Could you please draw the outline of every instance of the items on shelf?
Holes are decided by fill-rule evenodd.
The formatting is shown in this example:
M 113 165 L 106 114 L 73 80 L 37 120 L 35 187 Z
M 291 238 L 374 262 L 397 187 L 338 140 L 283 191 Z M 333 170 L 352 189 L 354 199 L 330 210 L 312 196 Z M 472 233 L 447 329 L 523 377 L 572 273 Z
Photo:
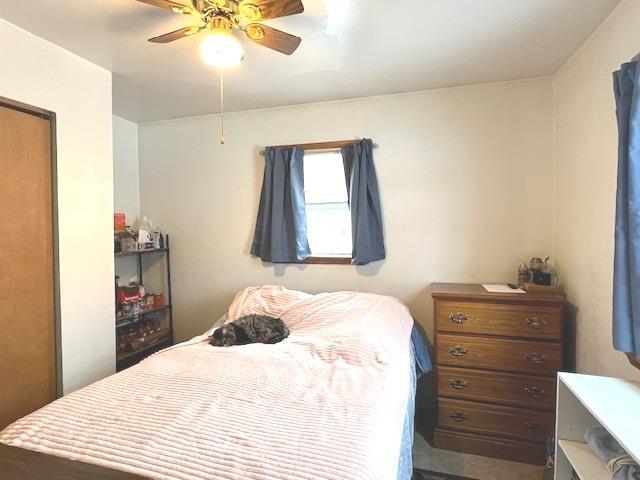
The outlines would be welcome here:
M 118 253 L 123 254 L 162 249 L 165 249 L 165 239 L 160 229 L 156 227 L 154 228 L 151 220 L 147 217 L 143 217 L 136 233 L 131 226 L 126 224 L 126 216 L 122 213 L 114 213 L 114 253 Z
M 114 232 L 114 253 L 128 253 L 137 251 L 137 239 L 130 226 L 126 225 L 122 231 L 118 231 Z
M 116 212 L 115 214 L 114 212 L 114 231 L 119 232 L 124 230 L 126 225 L 126 214 L 124 213 L 120 213 Z
M 612 472 L 612 476 L 613 480 L 635 480 L 640 478 L 640 466 L 635 462 L 606 429 L 599 427 L 595 427 L 587 430 L 585 434 L 585 439 L 591 448 L 601 461 L 606 464 L 608 469 Z
M 149 311 L 162 308 L 166 306 L 163 293 L 145 293 L 143 285 L 137 285 L 121 286 L 117 285 L 118 281 L 118 277 L 116 277 L 116 283 L 117 287 L 116 294 L 117 301 L 116 322 L 132 318 Z
M 146 250 L 154 248 L 154 242 L 152 236 L 153 225 L 149 218 L 145 216 L 144 218 L 143 216 L 138 229 L 138 238 L 137 236 L 138 248 L 140 250 Z
M 159 229 L 152 227 L 148 219 L 143 219 L 142 226 L 146 228 L 153 243 L 145 242 L 143 251 L 139 249 L 138 237 L 131 228 L 125 225 L 125 230 L 116 233 L 116 257 L 131 257 L 136 260 L 137 274 L 128 284 L 121 286 L 117 275 L 115 285 L 115 308 L 116 312 L 115 329 L 117 347 L 116 370 L 120 371 L 133 365 L 157 351 L 173 344 L 173 320 L 171 304 L 171 283 L 169 235 L 162 235 Z M 145 258 L 153 258 L 156 264 L 164 258 L 164 279 L 157 288 L 164 288 L 164 292 L 145 291 L 143 276 L 146 277 Z M 159 280 L 157 268 L 148 284 Z M 124 267 L 122 263 L 115 262 L 116 269 Z
M 156 227 L 156 228 L 153 229 L 152 234 L 153 241 L 154 245 L 154 249 L 163 249 L 164 247 L 164 237 L 163 237 L 160 229 Z
M 141 324 L 137 324 L 125 328 L 118 332 L 117 337 L 117 354 L 134 352 L 146 346 L 151 345 L 166 338 L 168 329 L 162 319 L 156 318 L 145 322 Z

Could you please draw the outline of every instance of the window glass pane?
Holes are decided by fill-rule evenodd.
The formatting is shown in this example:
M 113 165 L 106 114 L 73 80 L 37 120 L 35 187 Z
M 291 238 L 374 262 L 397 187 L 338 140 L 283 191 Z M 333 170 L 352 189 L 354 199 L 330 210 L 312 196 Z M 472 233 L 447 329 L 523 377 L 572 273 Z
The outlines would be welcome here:
M 351 219 L 342 156 L 340 152 L 310 152 L 305 154 L 304 163 L 304 169 L 305 191 L 308 238 L 312 255 L 316 257 L 352 257 Z
M 351 217 L 348 202 L 339 203 L 307 204 L 306 208 L 307 220 L 308 238 L 312 256 L 344 256 L 351 257 L 352 251 L 351 224 Z
M 323 152 L 319 153 L 306 153 L 304 159 L 305 200 L 307 204 L 348 202 L 347 190 L 343 165 L 342 156 L 340 152 Z

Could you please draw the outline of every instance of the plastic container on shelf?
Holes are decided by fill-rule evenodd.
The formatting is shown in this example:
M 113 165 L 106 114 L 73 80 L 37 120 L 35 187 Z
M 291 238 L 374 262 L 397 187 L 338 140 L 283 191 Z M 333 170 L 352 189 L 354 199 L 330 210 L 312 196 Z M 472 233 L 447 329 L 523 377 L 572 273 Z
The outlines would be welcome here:
M 125 226 L 125 230 L 120 234 L 121 251 L 126 253 L 135 251 L 137 248 L 137 243 L 135 235 L 132 230 L 130 226 Z
M 152 235 L 153 225 L 151 221 L 148 217 L 144 216 L 141 221 L 138 230 L 138 247 L 140 250 L 153 249 L 154 247 L 154 243 Z

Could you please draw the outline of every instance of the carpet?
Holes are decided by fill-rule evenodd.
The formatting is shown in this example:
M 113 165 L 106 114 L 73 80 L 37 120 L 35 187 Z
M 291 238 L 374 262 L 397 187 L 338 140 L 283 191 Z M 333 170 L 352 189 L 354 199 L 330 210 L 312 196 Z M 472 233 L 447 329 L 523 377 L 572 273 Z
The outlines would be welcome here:
M 447 474 L 440 473 L 424 470 L 418 469 L 414 469 L 413 480 L 472 480 L 474 479 Z

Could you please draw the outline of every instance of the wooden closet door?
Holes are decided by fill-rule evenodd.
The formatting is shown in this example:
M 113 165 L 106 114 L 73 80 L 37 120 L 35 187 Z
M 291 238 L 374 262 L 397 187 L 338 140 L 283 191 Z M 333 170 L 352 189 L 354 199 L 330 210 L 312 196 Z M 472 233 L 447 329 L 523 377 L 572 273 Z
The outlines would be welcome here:
M 19 418 L 43 406 L 56 398 L 56 356 L 54 300 L 51 125 L 49 120 L 0 105 L 0 215 L 2 227 L 0 231 L 0 429 Z

